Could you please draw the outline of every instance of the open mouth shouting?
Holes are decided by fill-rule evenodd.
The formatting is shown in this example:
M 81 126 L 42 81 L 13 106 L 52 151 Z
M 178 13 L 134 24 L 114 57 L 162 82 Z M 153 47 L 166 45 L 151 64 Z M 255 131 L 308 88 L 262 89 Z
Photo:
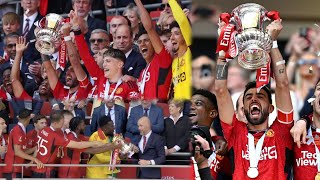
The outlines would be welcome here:
M 191 111 L 188 116 L 189 116 L 190 119 L 192 123 L 195 123 L 196 122 L 197 114 L 198 113 L 194 112 Z
M 252 118 L 257 119 L 260 117 L 261 111 L 261 106 L 259 104 L 255 103 L 254 103 L 250 105 L 250 115 Z

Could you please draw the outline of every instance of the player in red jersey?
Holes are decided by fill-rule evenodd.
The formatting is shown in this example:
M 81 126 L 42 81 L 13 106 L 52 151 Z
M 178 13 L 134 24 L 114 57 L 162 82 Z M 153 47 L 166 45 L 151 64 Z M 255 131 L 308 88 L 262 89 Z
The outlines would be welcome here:
M 35 162 L 38 166 L 34 168 L 41 168 L 43 167 L 43 163 L 36 158 L 31 155 L 28 155 L 34 153 L 36 147 L 27 149 L 27 145 L 26 128 L 29 123 L 31 118 L 30 114 L 32 112 L 26 109 L 21 109 L 23 110 L 20 110 L 18 118 L 19 120 L 18 124 L 10 131 L 9 138 L 8 150 L 5 156 L 5 162 L 6 166 L 3 169 L 3 176 L 8 179 L 17 178 L 21 177 L 22 170 L 22 166 L 13 166 L 13 164 L 22 164 L 26 161 L 24 160 L 29 160 Z
M 50 116 L 51 125 L 41 130 L 38 136 L 37 147 L 37 153 L 36 157 L 42 162 L 46 164 L 52 164 L 56 161 L 58 151 L 55 150 L 60 146 L 69 148 L 82 149 L 90 147 L 100 147 L 104 145 L 103 143 L 95 141 L 93 142 L 78 142 L 67 139 L 58 132 L 61 131 L 64 121 L 63 115 L 61 111 L 54 111 Z M 32 168 L 33 174 L 32 172 L 32 177 L 35 178 L 55 177 L 56 174 L 53 167 L 46 167 L 41 169 Z
M 32 120 L 34 125 L 34 129 L 30 130 L 27 134 L 27 148 L 33 148 L 37 146 L 38 134 L 40 131 L 41 130 L 47 126 L 47 120 L 45 116 L 43 115 L 36 115 Z M 32 168 L 28 167 L 24 169 L 24 177 L 31 177 L 31 169 Z
M 20 65 L 23 54 L 28 45 L 27 43 L 26 45 L 26 38 L 22 37 L 19 37 L 16 44 L 16 55 L 13 63 L 10 77 L 12 84 L 13 88 L 13 92 L 16 98 L 20 100 L 32 100 L 32 97 L 29 95 L 27 93 L 24 89 L 22 84 L 20 80 Z M 41 97 L 47 96 L 50 92 L 50 89 L 49 84 L 47 80 L 45 80 L 39 87 L 39 93 L 44 96 Z
M 74 32 L 76 36 L 75 37 L 76 42 L 80 56 L 84 63 L 91 77 L 96 80 L 94 86 L 95 86 L 89 94 L 90 97 L 101 99 L 110 99 L 114 98 L 117 104 L 125 105 L 122 103 L 125 101 L 135 102 L 139 97 L 138 87 L 135 82 L 125 82 L 122 80 L 123 74 L 123 69 L 126 59 L 125 54 L 121 51 L 116 49 L 110 48 L 104 52 L 103 56 L 104 60 L 103 64 L 103 68 L 101 70 L 91 55 L 88 47 L 85 41 L 84 36 L 81 32 L 79 22 L 73 20 L 73 29 L 77 29 Z
M 287 178 L 290 164 L 287 161 L 292 158 L 287 156 L 293 153 L 291 153 L 293 142 L 289 131 L 293 124 L 293 109 L 290 96 L 287 76 L 284 61 L 277 46 L 273 46 L 271 50 L 271 64 L 276 85 L 275 91 L 278 116 L 274 123 L 269 127 L 268 121 L 269 115 L 273 110 L 271 95 L 269 88 L 265 86 L 258 92 L 256 88 L 256 83 L 249 83 L 246 87 L 243 98 L 244 106 L 244 112 L 248 121 L 248 124 L 238 121 L 235 115 L 231 97 L 227 87 L 227 73 L 228 67 L 225 57 L 224 51 L 219 52 L 219 56 L 217 65 L 215 85 L 215 90 L 218 103 L 219 111 L 219 116 L 222 121 L 222 126 L 224 134 L 228 142 L 228 149 L 232 152 L 233 166 L 233 180 L 241 179 L 241 180 L 254 178 L 263 179 L 274 179 L 283 180 Z M 266 27 L 273 41 L 276 41 L 279 34 L 282 28 L 281 20 L 276 20 Z
M 98 148 L 76 149 L 68 148 L 64 148 L 64 155 L 62 159 L 61 160 L 61 164 L 79 164 L 82 152 L 93 154 L 96 154 L 107 151 L 111 149 L 119 148 L 122 146 L 119 144 L 114 145 L 113 143 L 108 143 L 110 144 L 106 144 L 103 146 Z M 85 121 L 79 117 L 75 117 L 71 119 L 70 124 L 70 131 L 67 135 L 67 139 L 79 142 L 88 141 L 88 138 L 83 136 L 83 135 L 85 128 Z M 58 177 L 61 178 L 80 178 L 82 173 L 80 169 L 86 170 L 84 169 L 86 168 L 74 167 L 59 167 L 58 170 Z
M 316 179 L 316 180 L 320 178 L 320 154 L 319 150 L 320 146 L 320 90 L 320 81 L 318 81 L 315 87 L 314 96 L 310 100 L 312 107 L 313 105 L 313 110 L 312 114 L 303 116 L 300 120 L 297 121 L 294 127 L 291 132 L 293 135 L 294 141 L 298 143 L 294 145 L 294 180 L 312 180 Z M 298 127 L 298 123 L 303 123 L 304 126 Z M 303 143 L 301 145 L 301 134 L 303 135 L 302 140 Z M 305 128 L 306 123 L 309 125 Z
M 134 0 L 140 12 L 141 21 L 146 31 L 141 30 L 136 36 L 138 39 L 138 43 L 140 52 L 147 63 L 146 68 L 143 69 L 138 80 L 139 90 L 142 97 L 149 100 L 158 99 L 161 101 L 167 101 L 169 92 L 172 75 L 171 69 L 172 59 L 169 53 L 166 49 L 152 24 L 152 21 L 149 14 L 140 0 Z
M 6 134 L 7 130 L 7 126 L 5 121 L 4 119 L 0 117 L 0 154 L 1 158 L 0 159 L 0 163 L 3 163 L 4 162 L 4 158 L 7 151 L 8 139 L 8 135 Z M 0 178 L 2 178 L 2 175 L 3 167 L 0 167 Z

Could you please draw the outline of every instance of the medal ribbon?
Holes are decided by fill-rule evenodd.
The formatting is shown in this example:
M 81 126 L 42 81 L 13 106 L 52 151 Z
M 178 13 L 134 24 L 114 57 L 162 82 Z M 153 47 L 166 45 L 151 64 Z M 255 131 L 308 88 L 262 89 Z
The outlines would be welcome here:
M 141 85 L 140 88 L 141 95 L 145 94 L 144 93 L 144 90 L 146 82 L 147 77 L 147 73 L 150 66 L 150 62 L 146 68 L 145 68 L 143 72 Z
M 107 80 L 105 89 L 104 94 L 104 99 L 113 99 L 114 97 L 114 95 L 117 89 L 121 84 L 122 83 L 122 79 L 120 78 L 117 83 L 116 86 L 110 95 L 109 97 L 109 94 L 110 84 L 109 80 Z
M 254 141 L 254 136 L 252 134 L 248 133 L 248 140 L 249 158 L 250 168 L 256 168 L 258 167 L 258 163 L 260 159 L 261 152 L 263 143 L 265 138 L 266 133 L 264 133 L 262 137 L 259 139 L 257 144 L 255 148 Z

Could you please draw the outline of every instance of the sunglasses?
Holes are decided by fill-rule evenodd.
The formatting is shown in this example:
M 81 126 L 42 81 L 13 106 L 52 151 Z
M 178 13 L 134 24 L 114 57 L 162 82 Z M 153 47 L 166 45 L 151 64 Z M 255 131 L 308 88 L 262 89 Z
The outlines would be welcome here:
M 7 44 L 6 46 L 7 48 L 11 48 L 16 47 L 16 44 Z
M 163 10 L 168 7 L 170 8 L 170 6 L 167 2 L 167 4 L 161 4 L 160 6 L 160 10 Z
M 101 43 L 107 40 L 103 39 L 90 39 L 90 41 L 89 39 L 90 43 L 95 43 L 97 41 L 99 43 Z
M 300 65 L 314 65 L 318 63 L 318 59 L 308 60 L 301 59 L 297 62 L 299 66 Z

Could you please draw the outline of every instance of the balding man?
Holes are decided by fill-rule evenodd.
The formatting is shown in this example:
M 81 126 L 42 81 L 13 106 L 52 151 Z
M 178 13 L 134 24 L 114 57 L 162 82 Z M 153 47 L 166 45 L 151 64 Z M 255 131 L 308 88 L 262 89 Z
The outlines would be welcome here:
M 127 19 L 123 16 L 115 16 L 111 19 L 110 23 L 109 32 L 113 37 L 115 37 L 115 33 L 117 28 L 121 25 L 129 25 L 129 23 Z
M 165 152 L 164 148 L 165 142 L 163 138 L 159 135 L 156 134 L 151 131 L 151 125 L 150 121 L 148 117 L 144 116 L 145 117 L 140 118 L 138 122 L 138 128 L 142 137 L 138 144 L 139 150 L 139 160 L 138 164 L 143 165 L 149 165 L 152 167 L 152 165 L 157 165 L 164 164 L 165 162 Z M 137 174 L 138 178 L 143 179 L 161 179 L 161 170 L 160 168 L 138 168 L 138 172 Z
M 123 79 L 125 82 L 130 81 L 135 81 L 139 78 L 141 71 L 145 68 L 146 64 L 146 62 L 142 56 L 139 52 L 134 50 L 133 47 L 134 43 L 133 42 L 133 33 L 130 26 L 126 25 L 120 25 L 116 30 L 114 40 L 115 47 L 120 50 L 124 53 L 126 57 L 126 61 L 124 65 L 124 75 Z

